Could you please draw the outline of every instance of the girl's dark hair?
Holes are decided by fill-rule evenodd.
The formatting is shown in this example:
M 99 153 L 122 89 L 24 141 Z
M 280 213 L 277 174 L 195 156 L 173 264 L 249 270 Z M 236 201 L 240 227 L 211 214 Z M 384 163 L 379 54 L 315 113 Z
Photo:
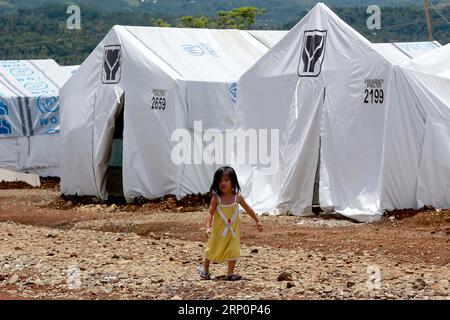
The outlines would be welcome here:
M 241 190 L 237 177 L 235 170 L 231 167 L 227 166 L 224 166 L 220 168 L 215 172 L 213 182 L 210 189 L 211 196 L 216 195 L 221 195 L 220 184 L 221 176 L 226 175 L 230 178 L 232 186 L 232 189 L 235 194 L 238 194 Z

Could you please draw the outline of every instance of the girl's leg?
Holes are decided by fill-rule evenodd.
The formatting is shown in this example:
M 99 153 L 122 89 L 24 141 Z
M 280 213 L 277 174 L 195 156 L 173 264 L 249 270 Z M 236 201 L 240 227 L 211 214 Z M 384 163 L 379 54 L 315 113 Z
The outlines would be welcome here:
M 209 260 L 205 258 L 204 265 L 204 269 L 205 273 L 208 273 L 209 272 L 210 260 Z
M 229 261 L 228 262 L 228 275 L 229 275 L 233 274 L 236 264 L 236 260 L 231 260 Z

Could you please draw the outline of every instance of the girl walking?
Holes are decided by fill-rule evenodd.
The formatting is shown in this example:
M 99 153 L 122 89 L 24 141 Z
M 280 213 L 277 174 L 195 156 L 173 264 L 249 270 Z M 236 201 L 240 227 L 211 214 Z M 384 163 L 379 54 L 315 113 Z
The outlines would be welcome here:
M 208 281 L 211 277 L 209 270 L 210 262 L 228 262 L 228 272 L 225 279 L 233 281 L 243 278 L 234 272 L 237 260 L 240 256 L 240 234 L 239 205 L 255 220 L 258 231 L 262 232 L 262 226 L 257 216 L 252 208 L 248 205 L 243 197 L 240 193 L 240 188 L 236 174 L 233 168 L 226 166 L 218 169 L 215 173 L 212 185 L 210 190 L 212 197 L 209 210 L 206 219 L 206 236 L 208 239 L 205 250 L 205 261 L 203 266 L 199 270 L 200 278 Z

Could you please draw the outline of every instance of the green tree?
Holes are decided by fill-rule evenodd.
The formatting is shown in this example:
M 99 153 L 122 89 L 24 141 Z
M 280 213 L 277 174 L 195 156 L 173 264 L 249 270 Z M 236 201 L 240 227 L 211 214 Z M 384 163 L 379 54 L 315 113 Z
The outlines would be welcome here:
M 233 9 L 228 12 L 229 18 L 231 22 L 230 28 L 248 30 L 256 21 L 256 17 L 264 14 L 266 9 L 261 9 L 250 6 L 246 7 L 242 7 Z
M 231 28 L 232 22 L 230 19 L 230 12 L 228 11 L 220 10 L 222 11 L 218 11 L 216 20 L 214 22 L 214 27 L 217 28 L 222 29 L 227 28 Z
M 150 23 L 152 26 L 159 27 L 171 27 L 171 25 L 162 19 L 160 18 L 154 19 L 156 18 L 152 18 L 150 19 Z
M 211 22 L 210 18 L 204 16 L 198 17 L 188 16 L 184 16 L 180 18 L 180 23 L 179 21 L 178 27 L 185 28 L 209 28 L 211 23 Z
M 181 17 L 178 26 L 185 28 L 206 28 L 229 29 L 249 29 L 256 21 L 256 17 L 264 14 L 266 9 L 261 9 L 254 7 L 248 6 L 233 9 L 229 11 L 221 10 L 217 12 L 217 16 L 215 18 L 211 18 L 203 16 L 198 17 L 186 16 Z

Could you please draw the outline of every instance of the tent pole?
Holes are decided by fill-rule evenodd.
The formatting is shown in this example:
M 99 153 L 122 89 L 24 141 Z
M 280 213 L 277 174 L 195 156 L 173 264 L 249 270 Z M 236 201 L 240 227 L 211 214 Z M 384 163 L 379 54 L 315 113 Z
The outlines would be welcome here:
M 429 41 L 433 41 L 432 29 L 430 16 L 429 13 L 429 0 L 424 0 L 424 8 L 426 20 L 428 32 L 429 37 Z

